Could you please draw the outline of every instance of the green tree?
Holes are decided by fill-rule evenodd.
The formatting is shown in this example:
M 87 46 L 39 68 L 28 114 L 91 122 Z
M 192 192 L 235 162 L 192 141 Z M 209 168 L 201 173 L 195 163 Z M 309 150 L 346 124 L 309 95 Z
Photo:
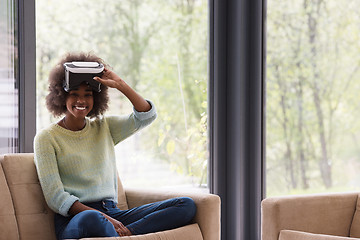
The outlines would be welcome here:
M 286 193 L 299 188 L 306 189 L 322 188 L 327 189 L 346 184 L 343 179 L 348 178 L 343 173 L 339 172 L 337 166 L 342 166 L 348 162 L 348 156 L 352 150 L 350 136 L 354 136 L 354 130 L 358 129 L 359 125 L 356 120 L 359 116 L 358 111 L 354 111 L 354 101 L 357 97 L 356 86 L 356 81 L 359 77 L 359 27 L 358 23 L 359 13 L 353 10 L 359 6 L 359 1 L 351 1 L 345 5 L 339 1 L 303 0 L 296 0 L 289 2 L 283 2 L 275 0 L 269 4 L 268 26 L 267 93 L 267 156 L 268 189 L 273 192 Z

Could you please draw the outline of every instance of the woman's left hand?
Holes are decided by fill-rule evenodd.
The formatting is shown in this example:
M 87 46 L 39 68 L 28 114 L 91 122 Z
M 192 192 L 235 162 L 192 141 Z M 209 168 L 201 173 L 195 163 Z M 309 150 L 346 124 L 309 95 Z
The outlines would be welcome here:
M 106 68 L 105 67 L 102 77 L 94 77 L 94 81 L 95 80 L 109 87 L 118 89 L 120 91 L 130 100 L 134 107 L 138 112 L 146 112 L 150 110 L 151 109 L 151 105 L 141 96 L 136 92 L 124 81 L 114 72 Z
M 115 88 L 121 91 L 121 90 L 126 84 L 124 80 L 119 77 L 116 73 L 106 68 L 104 68 L 103 74 L 100 79 L 100 77 L 94 77 L 94 81 L 95 80 L 111 88 Z

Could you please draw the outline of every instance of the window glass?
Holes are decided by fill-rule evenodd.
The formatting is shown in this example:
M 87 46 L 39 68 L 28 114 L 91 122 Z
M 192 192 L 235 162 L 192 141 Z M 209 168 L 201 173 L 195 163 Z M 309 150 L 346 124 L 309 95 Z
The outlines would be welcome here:
M 17 86 L 18 72 L 17 61 L 18 63 L 17 24 L 17 1 L 11 0 L 0 0 L 0 50 L 0 120 L 0 154 L 13 153 L 18 151 L 18 91 Z
M 158 113 L 158 119 L 150 126 L 116 146 L 116 151 L 120 176 L 125 186 L 138 187 L 167 187 L 192 188 L 202 191 L 207 191 L 208 136 L 207 130 L 208 36 L 208 4 L 207 0 L 147 1 L 131 0 L 123 1 L 111 0 L 113 1 L 86 0 L 72 1 L 36 0 L 37 34 L 37 126 L 38 130 L 57 120 L 52 118 L 45 107 L 45 97 L 47 93 L 47 77 L 52 66 L 68 51 L 91 51 L 101 57 L 130 85 L 142 95 L 155 103 Z M 111 104 L 107 114 L 126 114 L 132 112 L 132 106 L 125 97 L 115 91 L 110 91 Z
M 360 73 L 360 14 L 358 10 L 360 6 L 360 1 L 354 0 L 345 1 L 335 0 L 324 1 L 318 0 L 293 0 L 289 1 L 269 0 L 267 12 L 267 77 L 266 118 L 266 184 L 268 196 L 319 192 L 360 190 L 360 111 L 359 107 Z

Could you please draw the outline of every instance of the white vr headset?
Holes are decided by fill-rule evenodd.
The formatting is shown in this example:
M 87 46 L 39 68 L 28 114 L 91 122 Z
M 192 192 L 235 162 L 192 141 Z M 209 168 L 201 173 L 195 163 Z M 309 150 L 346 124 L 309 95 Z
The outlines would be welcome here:
M 101 77 L 103 73 L 104 68 L 103 64 L 96 62 L 83 62 L 75 61 L 73 62 L 67 62 L 63 65 L 65 69 L 64 89 L 67 92 L 78 88 L 84 82 L 90 86 L 94 91 L 101 92 L 101 83 L 93 79 L 96 76 Z

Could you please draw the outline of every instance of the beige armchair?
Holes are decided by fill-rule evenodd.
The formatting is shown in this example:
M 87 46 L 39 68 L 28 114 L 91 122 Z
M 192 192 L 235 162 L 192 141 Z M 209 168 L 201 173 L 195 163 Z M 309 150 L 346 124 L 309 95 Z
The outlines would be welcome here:
M 301 196 L 274 197 L 263 200 L 262 205 L 262 240 L 347 240 L 360 238 L 360 202 L 358 193 L 333 193 L 331 194 L 321 194 Z
M 43 196 L 37 175 L 33 159 L 33 154 L 8 154 L 0 157 L 0 240 L 55 240 L 54 226 L 53 223 L 54 214 L 48 207 Z M 108 238 L 90 238 L 95 239 L 148 240 L 208 240 L 220 240 L 220 197 L 210 194 L 184 194 L 166 191 L 157 191 L 129 189 L 124 190 L 119 179 L 119 202 L 118 207 L 121 209 L 130 208 L 148 203 L 179 196 L 187 196 L 193 198 L 197 206 L 197 212 L 192 224 L 172 230 L 142 235 L 126 237 Z

